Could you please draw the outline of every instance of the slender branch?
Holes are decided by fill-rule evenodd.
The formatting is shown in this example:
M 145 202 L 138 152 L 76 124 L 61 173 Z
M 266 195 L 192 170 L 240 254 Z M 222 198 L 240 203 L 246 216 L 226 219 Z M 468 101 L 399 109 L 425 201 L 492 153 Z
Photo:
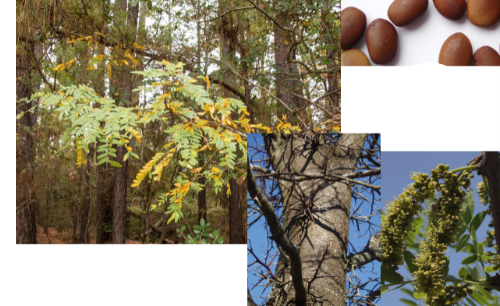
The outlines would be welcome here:
M 334 170 L 327 170 L 327 174 L 323 173 L 310 173 L 288 172 L 279 173 L 259 166 L 254 165 L 250 165 L 251 170 L 256 171 L 263 173 L 264 174 L 255 175 L 255 177 L 275 177 L 285 181 L 292 181 L 297 182 L 312 179 L 323 179 L 329 181 L 337 181 L 346 180 L 350 182 L 368 187 L 377 190 L 382 187 L 366 183 L 360 181 L 352 180 L 354 178 L 358 178 L 381 174 L 380 168 L 359 172 L 355 172 L 343 175 L 339 175 L 328 173 Z
M 291 32 L 293 33 L 294 31 L 290 29 L 284 27 L 280 24 L 272 17 L 263 10 L 251 0 L 246 0 L 249 2 L 259 11 L 263 14 L 275 24 L 281 29 L 285 31 Z
M 367 264 L 375 260 L 380 261 L 380 232 L 370 237 L 370 238 L 367 244 L 364 249 L 360 252 L 355 254 L 350 254 L 348 257 L 348 262 L 345 269 L 347 271 L 351 271 L 354 269 L 358 269 Z
M 213 21 L 223 17 L 226 15 L 236 11 L 245 10 L 254 8 L 254 6 L 247 6 L 243 7 L 235 8 L 215 17 L 211 19 L 200 21 L 203 22 L 205 22 L 204 23 Z
M 295 300 L 296 305 L 302 306 L 306 306 L 307 293 L 304 284 L 302 272 L 302 261 L 299 253 L 297 249 L 288 238 L 285 234 L 285 230 L 283 229 L 271 203 L 269 202 L 260 189 L 252 172 L 250 163 L 247 156 L 248 192 L 253 200 L 254 200 L 261 210 L 268 224 L 272 238 L 288 257 L 290 261 L 290 267 L 293 285 L 296 293 Z

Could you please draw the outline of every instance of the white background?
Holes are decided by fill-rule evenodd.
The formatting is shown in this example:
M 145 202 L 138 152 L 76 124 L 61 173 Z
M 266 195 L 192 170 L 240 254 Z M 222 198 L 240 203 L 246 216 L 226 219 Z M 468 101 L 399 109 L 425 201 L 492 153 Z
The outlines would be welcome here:
M 457 32 L 462 32 L 469 38 L 472 44 L 474 52 L 481 47 L 486 45 L 492 47 L 498 52 L 500 47 L 500 21 L 492 26 L 484 28 L 474 26 L 468 19 L 466 12 L 459 21 L 452 21 L 442 16 L 436 9 L 432 0 L 429 0 L 429 6 L 424 14 L 410 24 L 404 27 L 395 27 L 398 32 L 398 51 L 395 58 L 390 62 L 384 65 L 391 65 L 406 66 L 427 63 L 438 63 L 439 54 L 443 44 L 448 37 Z M 392 4 L 393 0 L 342 0 L 342 9 L 352 6 L 356 7 L 364 12 L 367 18 L 367 26 L 374 20 L 378 18 L 382 18 L 390 21 L 387 15 L 388 8 Z M 369 57 L 364 35 L 359 42 L 353 47 L 361 50 Z
M 500 150 L 500 67 L 447 67 L 436 64 L 428 64 L 411 67 L 342 67 L 342 132 L 347 133 L 375 132 L 382 133 L 382 151 L 471 151 Z
M 44 246 L 15 245 L 15 98 L 14 1 L 7 1 L 0 20 L 1 26 L 6 30 L 3 37 L 4 45 L 0 50 L 2 57 L 1 88 L 3 105 L 0 114 L 0 129 L 2 137 L 0 188 L 2 196 L 0 218 L 0 238 L 2 249 L 0 253 L 0 305 L 51 305 L 86 305 L 245 305 L 246 287 L 246 245 L 230 246 L 137 245 L 117 246 L 56 245 Z M 382 150 L 416 151 L 461 150 L 500 150 L 500 68 L 453 68 L 421 66 L 401 68 L 369 67 L 342 67 L 342 132 L 382 132 Z M 379 4 L 384 1 L 372 1 Z

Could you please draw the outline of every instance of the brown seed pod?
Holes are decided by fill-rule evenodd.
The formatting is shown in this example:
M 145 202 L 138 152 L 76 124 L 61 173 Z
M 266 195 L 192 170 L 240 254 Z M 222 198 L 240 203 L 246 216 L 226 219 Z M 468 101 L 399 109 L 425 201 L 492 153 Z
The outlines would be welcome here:
M 461 18 L 464 14 L 466 10 L 467 6 L 465 0 L 433 0 L 435 6 L 439 13 L 445 17 L 452 20 L 457 20 Z
M 342 50 L 346 50 L 351 48 L 360 40 L 364 33 L 366 26 L 366 15 L 360 10 L 354 7 L 349 7 L 342 10 L 341 15 L 341 46 Z
M 455 33 L 448 38 L 444 43 L 441 49 L 439 57 L 439 63 L 448 66 L 470 66 L 472 59 L 472 46 L 470 41 L 467 36 L 462 33 Z
M 390 6 L 388 10 L 388 16 L 392 23 L 397 26 L 400 27 L 406 26 L 419 17 L 424 14 L 427 9 L 429 0 L 395 0 Z
M 474 61 L 474 66 L 500 66 L 500 57 L 499 53 L 492 48 L 488 46 L 484 46 L 480 48 L 474 53 L 473 59 Z
M 348 49 L 350 50 L 342 51 L 341 54 L 341 66 L 371 66 L 370 62 L 364 53 L 358 49 Z
M 398 46 L 398 33 L 394 26 L 388 21 L 384 19 L 376 19 L 367 27 L 366 40 L 369 54 L 372 61 L 378 64 L 383 64 L 392 60 L 396 54 Z
M 500 0 L 467 0 L 467 7 L 468 17 L 472 24 L 481 27 L 485 27 L 490 26 L 496 23 L 500 18 Z

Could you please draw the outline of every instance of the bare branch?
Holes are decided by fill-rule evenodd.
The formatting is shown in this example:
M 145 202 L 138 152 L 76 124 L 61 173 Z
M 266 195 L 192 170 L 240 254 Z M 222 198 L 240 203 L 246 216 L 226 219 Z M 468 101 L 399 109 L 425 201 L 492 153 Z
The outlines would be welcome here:
M 288 257 L 290 261 L 290 266 L 293 286 L 294 286 L 296 293 L 295 299 L 296 305 L 302 306 L 306 305 L 307 292 L 304 283 L 302 272 L 302 263 L 300 255 L 296 247 L 291 242 L 285 234 L 284 230 L 280 223 L 272 205 L 262 193 L 251 170 L 251 166 L 249 160 L 247 160 L 248 190 L 251 197 L 258 205 L 267 221 L 273 239 L 281 249 Z

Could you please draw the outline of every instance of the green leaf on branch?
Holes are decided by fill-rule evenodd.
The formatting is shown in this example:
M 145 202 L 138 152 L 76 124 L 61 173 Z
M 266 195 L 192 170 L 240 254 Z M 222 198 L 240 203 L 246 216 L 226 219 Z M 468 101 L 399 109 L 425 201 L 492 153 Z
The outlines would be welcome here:
M 427 293 L 423 292 L 414 291 L 413 294 L 414 298 L 419 299 L 421 299 L 427 296 Z
M 407 250 L 403 252 L 403 256 L 408 268 L 409 268 L 410 272 L 411 273 L 412 273 L 417 270 L 418 270 L 418 268 L 413 262 L 414 258 L 415 260 L 415 255 L 409 251 Z
M 478 256 L 476 254 L 472 254 L 474 255 L 471 255 L 465 258 L 462 262 L 462 264 L 467 265 L 465 264 L 470 264 L 474 262 L 478 259 Z
M 417 306 L 419 305 L 415 302 L 407 299 L 400 299 L 400 301 L 409 306 Z
M 485 211 L 481 211 L 483 212 L 480 212 L 476 215 L 474 217 L 471 222 L 471 228 L 473 225 L 476 230 L 479 229 L 487 214 L 487 212 Z
M 474 211 L 474 201 L 472 197 L 472 191 L 468 191 L 466 196 L 461 206 L 464 211 L 463 215 L 463 219 L 465 223 L 465 224 L 469 224 L 471 222 Z
M 383 283 L 387 282 L 393 284 L 399 284 L 404 281 L 404 277 L 397 272 L 391 269 L 389 269 L 386 267 L 382 266 L 381 269 L 381 275 L 382 281 Z
M 468 234 L 466 234 L 461 237 L 460 238 L 457 244 L 456 249 L 457 252 L 460 252 L 464 247 L 469 240 L 470 239 L 470 235 Z
M 465 280 L 467 276 L 467 271 L 465 267 L 461 267 L 459 271 L 458 275 L 461 279 Z

